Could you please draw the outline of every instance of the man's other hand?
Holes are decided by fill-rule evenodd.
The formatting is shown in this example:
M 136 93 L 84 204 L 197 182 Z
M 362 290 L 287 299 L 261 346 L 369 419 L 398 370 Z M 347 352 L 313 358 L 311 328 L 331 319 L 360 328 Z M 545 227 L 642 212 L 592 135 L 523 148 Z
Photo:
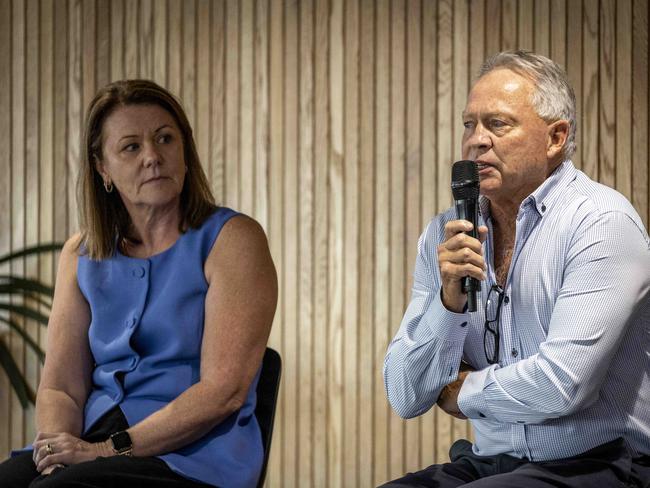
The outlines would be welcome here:
M 460 410 L 457 402 L 459 393 L 466 377 L 471 370 L 462 368 L 460 372 L 459 371 L 458 379 L 445 386 L 442 390 L 437 401 L 437 405 L 444 411 L 450 415 L 459 419 L 465 419 L 467 418 Z

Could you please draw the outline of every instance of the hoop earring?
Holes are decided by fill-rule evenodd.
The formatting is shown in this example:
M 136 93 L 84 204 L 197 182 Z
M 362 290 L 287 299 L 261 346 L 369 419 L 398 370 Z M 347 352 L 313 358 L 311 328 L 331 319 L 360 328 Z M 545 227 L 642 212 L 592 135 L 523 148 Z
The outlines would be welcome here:
M 107 193 L 111 193 L 113 190 L 113 185 L 111 181 L 108 181 L 104 180 L 103 183 L 105 190 Z

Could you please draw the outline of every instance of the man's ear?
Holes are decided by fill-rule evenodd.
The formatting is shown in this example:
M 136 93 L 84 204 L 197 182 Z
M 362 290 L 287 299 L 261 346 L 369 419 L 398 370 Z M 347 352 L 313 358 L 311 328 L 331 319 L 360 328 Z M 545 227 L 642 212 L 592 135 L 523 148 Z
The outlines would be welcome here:
M 559 120 L 552 123 L 548 126 L 548 128 L 547 159 L 555 159 L 562 151 L 567 141 L 569 133 L 569 122 L 566 120 Z

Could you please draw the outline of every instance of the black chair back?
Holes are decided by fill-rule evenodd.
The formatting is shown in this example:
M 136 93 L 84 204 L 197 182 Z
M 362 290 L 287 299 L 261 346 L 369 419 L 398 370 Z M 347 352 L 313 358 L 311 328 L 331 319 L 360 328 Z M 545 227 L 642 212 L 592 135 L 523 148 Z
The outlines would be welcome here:
M 258 487 L 262 487 L 265 480 L 267 466 L 271 445 L 276 407 L 280 382 L 282 365 L 281 357 L 278 352 L 271 348 L 267 347 L 264 356 L 259 381 L 256 388 L 257 400 L 255 414 L 261 429 L 264 452 L 263 464 L 258 483 Z

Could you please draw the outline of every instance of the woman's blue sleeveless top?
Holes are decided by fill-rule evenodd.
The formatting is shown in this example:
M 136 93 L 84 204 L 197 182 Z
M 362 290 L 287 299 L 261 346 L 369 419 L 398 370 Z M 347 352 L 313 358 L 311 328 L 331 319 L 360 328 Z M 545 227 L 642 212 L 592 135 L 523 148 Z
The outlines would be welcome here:
M 92 390 L 85 408 L 84 433 L 104 414 L 118 404 L 132 426 L 166 405 L 200 379 L 200 354 L 204 323 L 204 304 L 208 286 L 204 273 L 204 263 L 223 225 L 238 213 L 221 206 L 199 229 L 190 229 L 168 250 L 145 259 L 127 257 L 117 252 L 112 258 L 96 261 L 81 255 L 78 261 L 78 284 L 91 309 L 92 319 L 89 330 L 89 341 L 95 363 Z M 185 477 L 221 487 L 254 487 L 262 465 L 263 451 L 260 430 L 254 414 L 258 374 L 249 390 L 244 406 L 196 442 L 176 451 L 158 456 L 174 471 Z

